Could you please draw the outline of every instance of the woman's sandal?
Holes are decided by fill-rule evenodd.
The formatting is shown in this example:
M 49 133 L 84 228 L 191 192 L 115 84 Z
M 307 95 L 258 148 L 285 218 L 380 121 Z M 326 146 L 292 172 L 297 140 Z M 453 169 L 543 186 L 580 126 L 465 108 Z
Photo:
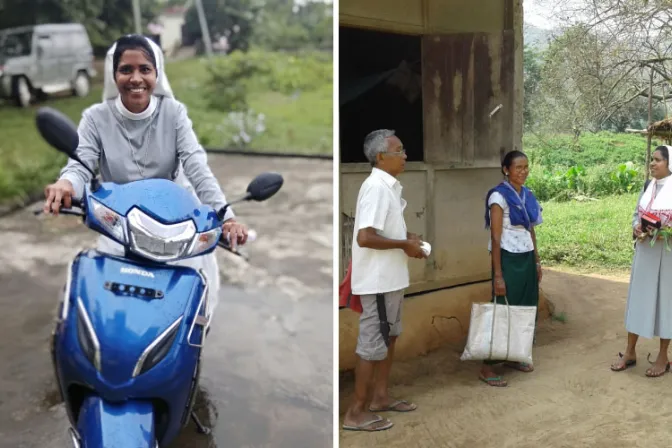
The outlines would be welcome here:
M 508 383 L 504 380 L 503 380 L 501 376 L 491 377 L 485 377 L 481 374 L 480 376 L 479 374 L 479 379 L 484 382 L 490 386 L 495 387 L 507 387 Z
M 618 372 L 623 371 L 631 367 L 637 366 L 636 365 L 637 361 L 635 360 L 626 360 L 620 367 L 616 368 L 614 368 L 615 363 L 611 365 L 611 370 L 615 372 Z M 619 352 L 619 358 L 621 359 L 625 358 L 623 354 Z
M 665 374 L 670 371 L 670 364 L 671 363 L 667 362 L 664 370 L 658 371 L 654 373 L 654 368 L 656 367 L 652 367 L 646 370 L 645 375 L 650 378 L 655 378 L 663 376 Z M 654 365 L 655 363 L 650 361 L 650 357 L 651 355 L 650 352 L 647 356 L 647 360 L 650 364 Z
M 504 364 L 504 365 L 509 368 L 517 370 L 521 372 L 528 373 L 530 373 L 534 371 L 534 367 L 531 365 L 526 363 L 518 362 L 512 362 L 510 363 L 508 362 Z

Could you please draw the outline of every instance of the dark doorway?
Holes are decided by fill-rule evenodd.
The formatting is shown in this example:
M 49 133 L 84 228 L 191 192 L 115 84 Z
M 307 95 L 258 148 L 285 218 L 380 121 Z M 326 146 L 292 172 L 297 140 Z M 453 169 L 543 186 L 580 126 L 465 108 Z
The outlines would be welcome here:
M 340 162 L 345 163 L 356 163 L 367 162 L 363 152 L 363 140 L 368 133 L 377 129 L 394 129 L 406 148 L 408 161 L 423 161 L 423 119 L 421 73 L 421 36 L 416 36 L 387 33 L 340 26 L 339 33 L 340 152 Z

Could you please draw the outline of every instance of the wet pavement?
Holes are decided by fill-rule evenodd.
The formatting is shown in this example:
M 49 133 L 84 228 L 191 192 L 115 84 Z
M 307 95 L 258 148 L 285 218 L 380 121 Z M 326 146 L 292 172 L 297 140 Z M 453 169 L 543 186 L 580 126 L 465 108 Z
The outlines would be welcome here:
M 243 191 L 254 175 L 263 171 L 278 171 L 286 178 L 283 189 L 267 202 L 238 205 L 235 210 L 240 219 L 258 232 L 258 239 L 248 246 L 249 262 L 220 250 L 218 256 L 223 283 L 219 303 L 204 354 L 199 398 L 196 403 L 197 414 L 214 429 L 211 435 L 198 434 L 191 422 L 170 447 L 326 447 L 332 445 L 332 163 L 323 161 L 253 158 L 209 155 L 210 164 L 230 200 Z M 69 447 L 67 418 L 55 387 L 48 346 L 56 306 L 64 280 L 67 263 L 81 248 L 93 246 L 97 234 L 85 228 L 75 217 L 34 217 L 28 209 L 0 219 L 0 420 L 0 447 L 25 448 Z

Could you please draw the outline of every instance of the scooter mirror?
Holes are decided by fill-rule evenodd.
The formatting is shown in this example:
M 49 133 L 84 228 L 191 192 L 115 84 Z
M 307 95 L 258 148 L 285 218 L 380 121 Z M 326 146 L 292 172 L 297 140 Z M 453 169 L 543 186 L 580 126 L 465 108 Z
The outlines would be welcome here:
M 71 158 L 76 159 L 75 152 L 78 146 L 78 135 L 76 126 L 66 115 L 54 109 L 48 107 L 44 107 L 37 110 L 36 120 L 36 124 L 39 131 L 43 138 L 52 146 L 59 151 L 66 154 Z
M 277 173 L 272 173 L 263 173 L 254 178 L 247 188 L 247 195 L 246 197 L 248 200 L 261 201 L 267 200 L 278 192 L 282 186 L 284 181 L 283 177 Z

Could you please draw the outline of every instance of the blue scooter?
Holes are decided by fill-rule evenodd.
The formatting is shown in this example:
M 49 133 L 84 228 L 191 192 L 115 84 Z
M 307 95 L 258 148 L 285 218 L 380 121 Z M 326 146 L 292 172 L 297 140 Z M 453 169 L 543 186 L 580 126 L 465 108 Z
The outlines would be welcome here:
M 99 182 L 94 172 L 77 157 L 78 136 L 74 123 L 61 113 L 49 108 L 38 110 L 36 121 L 39 131 L 48 143 L 85 167 L 93 176 L 82 198 L 73 199 L 72 208 L 62 209 L 60 213 L 80 216 L 88 227 L 124 246 L 125 256 L 115 256 L 92 250 L 81 251 L 69 265 L 63 298 L 58 308 L 51 350 L 58 386 L 72 426 L 68 431 L 75 448 L 163 448 L 174 440 L 191 416 L 201 433 L 209 433 L 192 411 L 197 390 L 202 351 L 209 324 L 206 314 L 208 287 L 204 274 L 191 268 L 166 263 L 211 253 L 218 246 L 231 249 L 228 242 L 222 238 L 221 224 L 229 205 L 243 201 L 263 201 L 274 195 L 283 185 L 282 175 L 264 172 L 249 184 L 246 195 L 218 210 L 200 204 L 191 193 L 172 181 L 159 179 L 137 181 L 123 185 Z

